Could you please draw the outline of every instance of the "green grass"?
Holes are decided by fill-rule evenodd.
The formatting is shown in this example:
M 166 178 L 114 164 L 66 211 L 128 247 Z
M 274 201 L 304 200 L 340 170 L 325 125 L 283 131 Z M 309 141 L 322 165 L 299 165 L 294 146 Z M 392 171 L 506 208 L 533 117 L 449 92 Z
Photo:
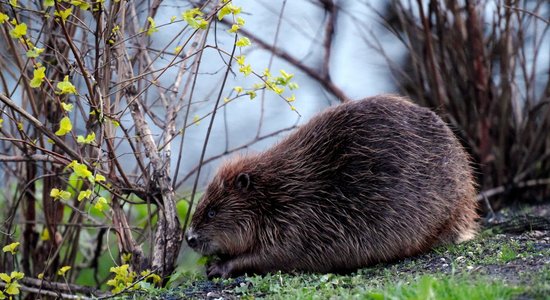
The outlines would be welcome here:
M 258 297 L 268 299 L 371 299 L 375 300 L 390 299 L 405 299 L 416 300 L 433 299 L 466 300 L 511 299 L 521 293 L 522 289 L 504 284 L 500 281 L 492 281 L 487 278 L 456 276 L 442 276 L 426 275 L 415 278 L 393 282 L 389 276 L 376 281 L 361 275 L 351 276 L 339 276 L 330 274 L 324 275 L 308 275 L 294 276 L 277 274 L 268 276 L 250 278 L 251 285 L 240 287 L 235 290 L 246 299 L 253 299 Z

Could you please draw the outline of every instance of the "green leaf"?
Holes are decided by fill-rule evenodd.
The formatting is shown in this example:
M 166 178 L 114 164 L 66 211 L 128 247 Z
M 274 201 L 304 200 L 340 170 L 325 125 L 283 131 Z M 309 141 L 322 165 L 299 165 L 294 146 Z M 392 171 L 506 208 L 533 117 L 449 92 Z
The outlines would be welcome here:
M 69 80 L 69 76 L 67 75 L 63 78 L 65 79 L 61 82 L 57 83 L 57 87 L 58 91 L 55 92 L 58 94 L 76 94 L 77 92 L 75 87 Z
M 45 8 L 50 7 L 55 5 L 55 1 L 53 0 L 44 0 L 44 6 Z
M 39 88 L 44 80 L 45 78 L 45 72 L 46 68 L 44 67 L 39 67 L 33 71 L 33 78 L 31 79 L 30 86 L 33 88 Z
M 19 23 L 21 24 L 17 24 L 10 32 L 10 36 L 13 38 L 20 38 L 26 35 L 27 33 L 27 25 L 24 23 Z
M 60 126 L 58 130 L 54 133 L 59 136 L 63 136 L 70 132 L 72 129 L 72 124 L 70 119 L 66 116 L 67 117 L 63 117 L 60 122 Z

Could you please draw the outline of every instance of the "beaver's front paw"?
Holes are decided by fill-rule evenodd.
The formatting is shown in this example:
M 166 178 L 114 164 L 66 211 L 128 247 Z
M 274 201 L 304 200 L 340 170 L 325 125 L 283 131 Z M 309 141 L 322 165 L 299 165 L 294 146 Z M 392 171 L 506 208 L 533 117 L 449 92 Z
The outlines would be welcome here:
M 230 277 L 231 275 L 230 264 L 226 261 L 212 261 L 207 264 L 206 269 L 207 276 L 209 280 L 219 277 L 226 279 Z

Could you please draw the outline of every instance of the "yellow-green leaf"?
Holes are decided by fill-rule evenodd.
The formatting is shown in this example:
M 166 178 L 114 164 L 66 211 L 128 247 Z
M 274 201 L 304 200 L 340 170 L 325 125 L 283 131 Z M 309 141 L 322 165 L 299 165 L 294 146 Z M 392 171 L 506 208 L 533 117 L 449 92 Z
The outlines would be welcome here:
M 81 178 L 88 178 L 92 177 L 92 172 L 88 170 L 87 166 L 85 164 L 81 164 L 77 162 L 75 162 L 74 166 L 73 164 L 73 169 L 76 175 Z
M 102 212 L 103 211 L 109 206 L 107 206 L 108 202 L 107 199 L 103 197 L 99 197 L 94 205 L 94 208 Z
M 72 7 L 71 7 L 61 11 L 56 10 L 54 13 L 54 16 L 57 16 L 61 18 L 64 23 L 67 19 L 72 13 Z
M 28 58 L 37 58 L 41 52 L 45 51 L 44 50 L 43 48 L 39 48 L 35 47 L 25 53 Z
M 240 66 L 243 66 L 245 63 L 245 56 L 243 55 L 239 55 L 241 56 L 236 56 L 235 58 L 237 62 Z
M 47 228 L 44 228 L 40 236 L 40 240 L 45 241 L 46 241 L 50 240 L 50 236 L 49 231 Z
M 66 272 L 70 270 L 71 268 L 71 266 L 64 266 L 60 268 L 57 272 L 57 274 L 61 276 L 65 276 Z
M 250 40 L 246 37 L 242 37 L 236 41 L 236 46 L 240 47 L 244 47 L 252 45 L 251 44 Z
M 16 281 L 13 282 L 7 285 L 5 289 L 5 293 L 11 295 L 17 295 L 20 293 L 19 286 L 20 288 L 20 284 Z
M 30 83 L 30 85 L 32 88 L 36 88 L 40 87 L 45 77 L 45 67 L 39 67 L 33 71 L 33 77 Z
M 9 21 L 9 16 L 3 13 L 0 13 L 0 24 L 4 24 L 7 21 Z
M 125 263 L 130 262 L 131 258 L 132 258 L 132 254 L 130 253 L 123 253 L 121 256 L 121 261 Z
M 71 4 L 76 6 L 83 10 L 88 10 L 90 8 L 90 4 L 85 1 L 79 0 L 72 0 L 71 3 Z
M 152 17 L 148 17 L 147 19 L 149 23 L 149 27 L 147 31 L 147 35 L 152 35 L 153 33 L 158 31 L 158 28 L 157 30 L 156 25 L 154 19 Z
M 69 200 L 71 197 L 71 193 L 67 191 L 63 190 L 60 190 L 56 188 L 53 188 L 50 192 L 50 196 L 56 200 L 60 199 L 65 200 Z
M 79 135 L 77 137 L 77 142 L 83 144 L 90 144 L 94 142 L 95 142 L 96 137 L 95 132 L 92 132 L 86 136 L 86 138 L 83 137 L 85 136 Z
M 87 199 L 91 196 L 92 192 L 89 188 L 88 190 L 82 191 L 79 193 L 77 200 L 78 198 L 78 201 L 82 201 L 83 199 Z
M 238 86 L 234 87 L 234 89 L 237 93 L 238 94 L 243 92 L 243 88 L 241 86 Z
M 10 29 L 10 36 L 13 38 L 20 38 L 26 35 L 27 31 L 27 25 L 24 23 L 19 23 L 21 24 L 17 24 L 11 31 Z
M 69 80 L 69 76 L 67 75 L 63 78 L 65 79 L 61 82 L 57 83 L 57 87 L 58 91 L 55 92 L 58 94 L 76 94 L 77 92 L 75 87 Z
M 12 271 L 10 275 L 11 278 L 15 280 L 18 280 L 24 278 L 24 273 L 16 271 Z
M 64 102 L 61 102 L 61 105 L 64 111 L 68 112 L 72 111 L 73 107 L 73 104 L 69 104 Z
M 252 72 L 251 65 L 249 64 L 242 66 L 238 70 L 246 76 L 250 75 Z
M 37 276 L 38 279 L 43 279 L 44 277 L 44 273 L 39 273 Z
M 299 88 L 298 84 L 294 82 L 290 82 L 288 85 L 288 86 L 290 90 L 294 90 Z
M 246 94 L 249 95 L 251 101 L 252 100 L 256 97 L 256 92 L 254 91 L 247 91 Z
M 60 126 L 58 130 L 54 133 L 59 136 L 63 136 L 70 132 L 72 129 L 72 125 L 71 120 L 67 117 L 63 117 L 60 122 Z
M 95 175 L 94 181 L 97 182 L 102 182 L 106 181 L 105 175 L 104 177 L 103 175 L 98 173 L 98 174 Z
M 0 279 L 7 283 L 10 283 L 11 282 L 11 278 L 8 274 L 4 273 L 0 273 Z
M 10 244 L 9 244 L 3 247 L 2 250 L 2 251 L 6 253 L 9 252 L 13 254 L 15 254 L 17 252 L 17 248 L 20 244 L 20 242 L 15 242 Z
M 192 28 L 197 29 L 206 29 L 208 22 L 203 18 L 202 17 L 203 13 L 197 8 L 193 8 L 186 11 L 182 13 L 182 19 L 189 24 Z
M 44 0 L 44 6 L 45 8 L 50 7 L 55 5 L 55 4 L 54 0 Z

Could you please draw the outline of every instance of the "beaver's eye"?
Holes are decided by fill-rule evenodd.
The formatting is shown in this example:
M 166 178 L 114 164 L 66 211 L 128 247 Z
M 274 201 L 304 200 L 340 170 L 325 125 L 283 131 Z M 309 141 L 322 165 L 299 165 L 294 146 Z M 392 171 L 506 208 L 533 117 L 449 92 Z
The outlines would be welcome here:
M 216 214 L 216 211 L 214 209 L 210 209 L 207 214 L 208 218 L 214 218 Z

